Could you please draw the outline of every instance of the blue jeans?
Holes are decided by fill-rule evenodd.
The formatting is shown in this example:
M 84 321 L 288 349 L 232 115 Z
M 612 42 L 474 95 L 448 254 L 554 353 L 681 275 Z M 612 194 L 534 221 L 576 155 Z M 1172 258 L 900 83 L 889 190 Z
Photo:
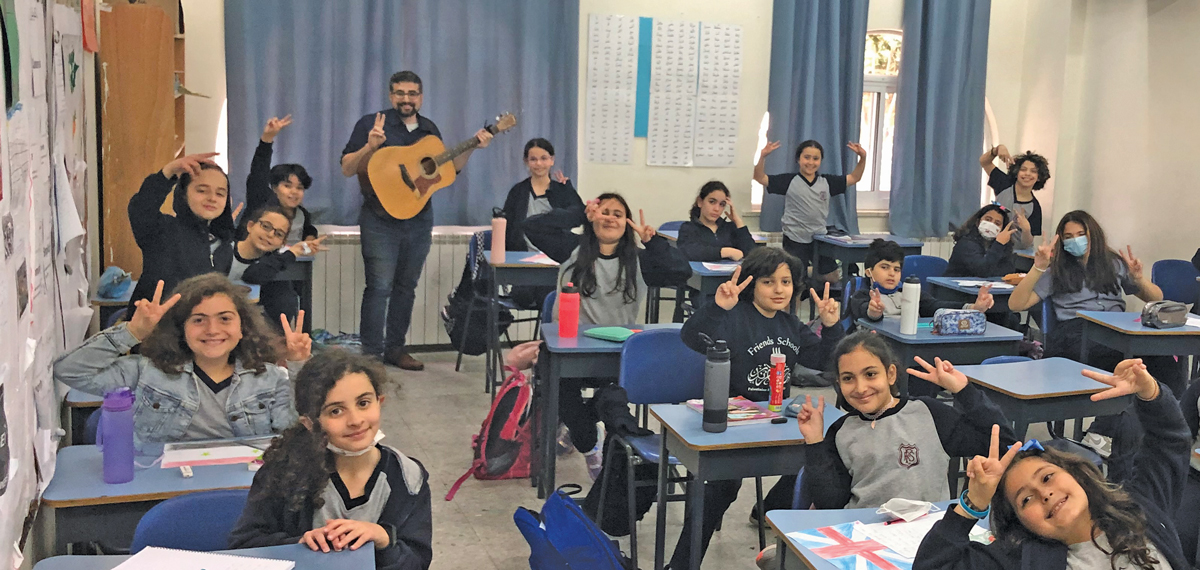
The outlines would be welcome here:
M 361 309 L 360 334 L 364 355 L 382 355 L 385 349 L 399 349 L 404 347 L 406 334 L 410 325 L 415 298 L 415 290 L 432 243 L 432 215 L 428 210 L 411 219 L 403 220 L 382 217 L 364 204 L 359 219 L 362 251 L 366 281 Z

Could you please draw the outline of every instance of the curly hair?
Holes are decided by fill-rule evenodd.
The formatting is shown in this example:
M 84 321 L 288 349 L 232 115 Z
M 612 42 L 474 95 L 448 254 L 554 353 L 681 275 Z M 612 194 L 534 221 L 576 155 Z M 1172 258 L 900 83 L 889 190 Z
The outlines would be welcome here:
M 261 484 L 267 497 L 281 498 L 288 513 L 300 513 L 321 508 L 324 502 L 322 492 L 336 468 L 333 454 L 326 450 L 327 436 L 320 427 L 319 417 L 328 394 L 342 378 L 350 374 L 361 373 L 368 377 L 377 395 L 381 394 L 388 381 L 383 365 L 372 358 L 355 354 L 339 349 L 329 349 L 313 357 L 297 375 L 294 386 L 296 409 L 301 418 L 306 418 L 311 422 L 312 428 L 299 424 L 285 430 L 272 444 L 263 457 L 264 466 L 255 482 Z
M 997 211 L 1002 218 L 1001 229 L 1004 229 L 1010 221 L 1010 214 L 1009 210 L 1002 206 L 997 204 L 987 204 L 969 218 L 958 228 L 953 232 L 952 237 L 955 242 L 959 241 L 963 238 L 978 232 L 978 225 L 984 215 L 991 211 Z
M 1025 153 L 1013 157 L 1013 162 L 1008 171 L 1009 176 L 1015 180 L 1024 162 L 1028 161 L 1034 164 L 1037 170 L 1038 175 L 1037 180 L 1032 187 L 1033 190 L 1040 190 L 1051 177 L 1048 160 L 1043 156 L 1028 149 Z
M 599 286 L 595 269 L 595 262 L 600 256 L 600 244 L 592 223 L 583 224 L 583 232 L 580 238 L 575 261 L 570 267 L 570 279 L 584 297 L 594 297 Z M 639 257 L 638 239 L 633 229 L 627 225 L 617 246 L 616 253 L 619 260 L 619 268 L 616 282 L 612 284 L 611 292 L 621 291 L 623 301 L 628 304 L 637 302 L 637 276 Z M 615 200 L 625 209 L 625 219 L 631 218 L 631 210 L 627 202 L 619 193 L 603 193 L 595 199 L 598 204 L 610 200 Z
M 184 327 L 194 308 L 204 300 L 219 294 L 227 296 L 235 305 L 241 322 L 242 338 L 230 354 L 230 361 L 238 360 L 243 367 L 259 374 L 264 373 L 267 363 L 276 363 L 284 353 L 282 340 L 267 324 L 260 310 L 247 299 L 243 291 L 224 275 L 217 273 L 209 273 L 184 280 L 176 286 L 172 293 L 181 294 L 181 299 L 165 313 L 153 330 L 141 344 L 140 354 L 150 359 L 154 366 L 165 372 L 180 374 L 183 365 L 193 360 L 193 353 L 187 344 Z
M 1150 554 L 1146 517 L 1141 507 L 1120 486 L 1107 482 L 1098 468 L 1083 457 L 1053 449 L 1041 451 L 1031 449 L 1017 454 L 1000 480 L 991 503 L 991 528 L 997 539 L 1017 545 L 1029 539 L 1044 539 L 1025 528 L 1005 493 L 1007 476 L 1019 462 L 1030 457 L 1037 457 L 1064 470 L 1083 488 L 1088 501 L 1088 508 L 1094 527 L 1105 534 L 1112 549 L 1110 560 L 1112 570 L 1116 570 L 1116 558 L 1124 553 L 1137 568 L 1153 570 L 1160 561 Z M 1092 542 L 1099 548 L 1093 536 Z

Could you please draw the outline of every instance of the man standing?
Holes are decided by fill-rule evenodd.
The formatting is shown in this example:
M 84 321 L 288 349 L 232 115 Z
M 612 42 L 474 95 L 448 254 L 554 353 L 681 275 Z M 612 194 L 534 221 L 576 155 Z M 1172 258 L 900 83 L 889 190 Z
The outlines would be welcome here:
M 410 324 L 415 297 L 415 289 L 431 245 L 433 220 L 432 202 L 427 203 L 421 212 L 410 219 L 396 219 L 385 211 L 370 185 L 360 178 L 360 186 L 364 199 L 359 221 L 366 282 L 361 309 L 360 332 L 364 354 L 380 357 L 386 362 L 406 370 L 422 370 L 424 365 L 405 350 L 405 336 Z M 408 146 L 429 135 L 441 138 L 440 131 L 432 121 L 419 114 L 423 93 L 421 79 L 412 71 L 399 71 L 389 79 L 389 98 L 392 108 L 377 113 L 365 115 L 357 121 L 341 158 L 343 176 L 349 177 L 359 173 L 376 150 L 384 146 Z M 489 144 L 493 134 L 481 128 L 476 134 L 481 149 Z M 471 150 L 453 159 L 455 170 L 460 171 L 466 166 Z

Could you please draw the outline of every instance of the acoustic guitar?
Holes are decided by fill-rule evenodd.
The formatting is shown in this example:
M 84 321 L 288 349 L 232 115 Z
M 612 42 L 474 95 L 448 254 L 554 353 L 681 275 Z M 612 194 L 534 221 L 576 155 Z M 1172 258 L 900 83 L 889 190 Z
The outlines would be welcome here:
M 453 183 L 457 177 L 453 163 L 454 158 L 476 147 L 480 142 L 474 136 L 447 150 L 439 138 L 431 135 L 422 138 L 412 145 L 383 147 L 376 150 L 366 163 L 366 173 L 359 172 L 360 182 L 369 183 L 384 209 L 392 216 L 398 219 L 409 219 L 420 213 L 435 192 Z M 494 125 L 489 125 L 484 128 L 493 134 L 505 133 L 517 124 L 514 114 L 507 113 L 498 117 Z

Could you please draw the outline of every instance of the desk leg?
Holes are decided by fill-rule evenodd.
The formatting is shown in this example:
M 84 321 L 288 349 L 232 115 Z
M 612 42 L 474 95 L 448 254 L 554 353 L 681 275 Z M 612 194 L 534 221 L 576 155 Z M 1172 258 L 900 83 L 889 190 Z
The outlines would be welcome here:
M 555 436 L 558 428 L 559 394 L 561 375 L 561 359 L 547 350 L 547 354 L 551 360 L 549 367 L 549 373 L 544 386 L 544 407 L 541 413 L 543 425 L 542 442 L 542 472 L 539 484 L 538 499 L 545 499 L 555 490 L 556 464 L 556 445 Z
M 665 434 L 660 434 L 660 450 L 658 466 L 657 495 L 658 499 L 656 507 L 655 553 L 654 570 L 663 570 L 665 554 L 665 534 L 667 502 L 665 498 L 667 494 L 668 462 L 669 458 Z
M 1013 427 L 1014 437 L 1019 441 L 1023 441 L 1027 433 L 1029 422 L 1022 418 L 1013 421 Z
M 776 554 L 778 562 L 778 568 L 782 570 L 786 570 L 788 563 L 786 557 L 788 550 L 787 546 L 783 541 L 784 539 L 777 536 L 775 541 L 776 547 Z
M 688 491 L 689 513 L 692 531 L 691 538 L 690 559 L 689 568 L 700 570 L 702 558 L 702 543 L 704 507 L 705 481 L 702 475 L 702 466 L 698 466 L 697 472 L 693 474 L 693 480 L 689 483 Z
M 496 381 L 496 375 L 500 372 L 497 365 L 499 361 L 499 350 L 498 309 L 498 284 L 492 283 L 488 302 L 487 323 L 487 348 L 485 352 L 485 393 L 491 394 L 495 397 L 494 388 Z
M 1089 353 L 1089 342 L 1088 340 L 1089 324 L 1085 319 L 1082 324 L 1080 340 L 1081 346 L 1080 357 L 1082 364 L 1087 364 Z
M 305 311 L 306 318 L 303 329 L 305 333 L 311 333 L 312 329 L 312 323 L 314 320 L 312 311 L 313 293 L 313 262 L 304 263 L 305 271 L 305 279 L 301 286 L 300 303 L 301 309 Z

